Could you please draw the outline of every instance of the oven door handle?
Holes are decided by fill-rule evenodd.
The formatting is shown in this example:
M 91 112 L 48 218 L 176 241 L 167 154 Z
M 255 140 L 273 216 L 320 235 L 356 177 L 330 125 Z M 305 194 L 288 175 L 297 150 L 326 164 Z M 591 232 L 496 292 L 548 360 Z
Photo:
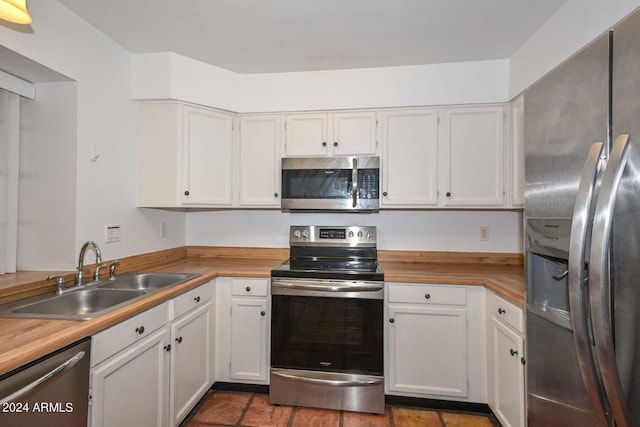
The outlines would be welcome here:
M 317 291 L 320 292 L 374 292 L 383 290 L 384 286 L 383 284 L 378 284 L 368 283 L 360 285 L 333 283 L 297 282 L 282 281 L 272 281 L 271 287 L 287 290 Z
M 336 387 L 372 386 L 376 386 L 382 384 L 385 379 L 378 377 L 366 377 L 350 378 L 346 377 L 343 379 L 324 379 L 306 375 L 299 373 L 291 373 L 279 370 L 272 370 L 271 374 L 288 380 L 318 385 L 324 385 Z

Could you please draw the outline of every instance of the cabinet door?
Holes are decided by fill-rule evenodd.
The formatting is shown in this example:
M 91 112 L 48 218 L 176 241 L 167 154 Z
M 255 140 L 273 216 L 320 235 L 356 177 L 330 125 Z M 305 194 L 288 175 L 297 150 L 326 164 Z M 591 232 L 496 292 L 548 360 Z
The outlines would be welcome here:
M 185 106 L 183 112 L 183 190 L 182 200 L 183 204 L 230 205 L 232 201 L 232 141 L 233 125 L 232 116 L 200 108 Z
M 211 307 L 209 303 L 181 317 L 171 325 L 171 341 L 172 349 L 170 397 L 171 405 L 170 413 L 171 425 L 177 425 L 183 420 L 210 386 L 210 348 L 211 332 L 210 328 L 211 322 Z
M 163 327 L 145 339 L 92 368 L 91 373 L 91 387 L 92 399 L 90 409 L 91 427 L 150 426 L 163 427 L 167 425 L 167 417 L 169 353 L 166 349 L 167 343 L 167 328 Z
M 279 207 L 280 175 L 280 141 L 281 120 L 280 116 L 243 116 L 240 120 L 240 206 L 249 206 Z
M 377 148 L 377 121 L 375 112 L 346 112 L 342 113 L 334 113 L 332 117 L 333 121 L 333 137 L 330 143 L 330 148 L 335 156 L 344 155 L 372 155 L 376 154 Z
M 232 298 L 231 323 L 231 378 L 235 380 L 247 380 L 251 382 L 266 382 L 268 378 L 268 333 L 269 319 L 267 307 L 269 301 L 264 298 Z
M 504 206 L 504 156 L 503 151 L 504 129 L 504 107 L 443 108 L 442 173 L 442 205 L 447 206 L 475 207 L 480 206 Z
M 525 427 L 524 419 L 525 415 L 524 404 L 525 400 L 524 375 L 524 366 L 521 361 L 524 346 L 522 337 L 497 319 L 493 319 L 492 335 L 493 367 L 493 389 L 490 393 L 490 402 L 493 410 L 503 426 L 508 427 Z
M 525 181 L 524 172 L 524 103 L 523 96 L 522 95 L 511 103 L 511 133 L 511 142 L 510 146 L 511 150 L 509 158 L 511 167 L 510 179 L 511 197 L 511 201 L 512 207 L 524 207 L 524 183 Z
M 328 114 L 297 114 L 286 116 L 285 127 L 286 138 L 285 141 L 285 156 L 325 156 L 329 154 L 328 131 Z
M 388 388 L 390 392 L 397 392 L 414 396 L 429 395 L 465 397 L 467 393 L 466 309 L 415 306 L 389 305 L 388 333 L 389 343 L 389 363 Z
M 385 112 L 382 119 L 383 145 L 382 167 L 383 183 L 383 192 L 382 205 L 386 207 L 408 207 L 435 206 L 437 202 L 437 180 L 438 160 L 437 156 L 438 136 L 438 114 L 436 109 L 420 109 Z

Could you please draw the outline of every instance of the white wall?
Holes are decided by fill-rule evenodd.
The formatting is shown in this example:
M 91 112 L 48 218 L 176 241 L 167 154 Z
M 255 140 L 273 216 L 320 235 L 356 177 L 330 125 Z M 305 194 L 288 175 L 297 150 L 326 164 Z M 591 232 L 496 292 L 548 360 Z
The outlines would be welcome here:
M 239 74 L 172 53 L 135 55 L 133 97 L 140 100 L 170 98 L 242 113 L 364 108 L 463 104 L 504 102 L 508 100 L 508 75 L 509 61 L 503 60 L 346 70 L 263 74 Z
M 608 31 L 611 27 L 640 6 L 640 0 L 570 0 L 565 4 L 511 57 L 509 99 L 512 99 L 537 80 L 567 59 L 600 35 Z
M 244 210 L 242 211 L 224 211 L 192 212 L 188 214 L 187 225 L 187 245 L 202 245 L 272 247 L 289 247 L 288 234 L 290 225 L 373 225 L 378 227 L 378 248 L 386 250 L 408 250 L 433 251 L 522 253 L 522 216 L 520 212 L 512 211 L 383 211 L 373 214 L 350 214 L 283 213 L 273 210 L 254 211 Z M 490 229 L 490 241 L 479 241 L 479 228 L 487 225 Z
M 105 260 L 156 250 L 185 245 L 186 220 L 185 213 L 137 209 L 135 205 L 137 165 L 135 123 L 135 103 L 131 98 L 132 72 L 132 59 L 131 54 L 57 2 L 48 0 L 29 0 L 29 7 L 34 23 L 28 28 L 0 24 L 0 42 L 3 46 L 75 80 L 77 84 L 77 160 L 75 165 L 77 172 L 76 187 L 66 189 L 76 195 L 74 251 L 65 258 L 75 259 L 82 242 L 94 239 L 100 246 Z M 104 244 L 104 225 L 122 225 L 122 241 L 118 243 Z M 88 157 L 93 144 L 100 151 L 100 158 L 94 162 Z M 160 221 L 168 224 L 168 237 L 161 239 L 159 235 Z M 44 201 L 33 208 L 46 211 L 53 208 Z M 73 269 L 75 262 L 61 267 Z

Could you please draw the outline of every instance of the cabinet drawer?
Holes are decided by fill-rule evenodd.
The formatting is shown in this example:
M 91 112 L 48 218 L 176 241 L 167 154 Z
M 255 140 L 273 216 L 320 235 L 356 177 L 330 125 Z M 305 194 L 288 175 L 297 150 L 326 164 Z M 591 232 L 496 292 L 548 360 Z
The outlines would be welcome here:
M 463 286 L 449 285 L 424 285 L 418 284 L 414 285 L 410 284 L 404 285 L 390 284 L 388 288 L 388 298 L 390 303 L 403 303 L 441 305 L 466 305 L 466 290 Z
M 518 331 L 522 333 L 524 332 L 524 317 L 522 309 L 498 296 L 492 292 L 489 291 L 487 301 L 487 309 L 490 314 L 497 319 L 501 320 Z
M 237 279 L 233 278 L 232 281 L 232 295 L 237 296 L 267 296 L 269 289 L 269 279 Z
M 92 348 L 91 358 L 92 360 L 91 367 L 105 360 L 112 355 L 148 336 L 154 331 L 167 324 L 167 310 L 168 303 L 166 302 L 111 327 L 92 336 Z
M 175 298 L 170 301 L 170 312 L 169 319 L 173 320 L 177 318 L 191 310 L 204 304 L 210 300 L 212 296 L 212 289 L 211 282 L 208 283 L 193 289 Z

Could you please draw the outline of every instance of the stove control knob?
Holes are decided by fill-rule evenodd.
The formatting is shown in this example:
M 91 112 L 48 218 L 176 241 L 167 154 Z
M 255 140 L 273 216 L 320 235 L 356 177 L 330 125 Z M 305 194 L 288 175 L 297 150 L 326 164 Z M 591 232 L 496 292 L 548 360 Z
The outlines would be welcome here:
M 349 231 L 348 236 L 349 238 L 353 238 L 354 237 L 354 233 L 353 231 Z
M 361 238 L 363 237 L 363 233 L 362 231 L 358 231 L 357 236 L 359 237 L 357 238 Z
M 307 230 L 303 230 L 302 235 L 304 239 L 310 238 L 309 237 L 309 231 Z
M 300 230 L 295 230 L 294 233 L 293 232 L 295 238 L 300 238 L 301 234 Z
M 372 238 L 372 234 L 369 230 L 366 235 L 367 240 L 368 239 L 371 239 Z

